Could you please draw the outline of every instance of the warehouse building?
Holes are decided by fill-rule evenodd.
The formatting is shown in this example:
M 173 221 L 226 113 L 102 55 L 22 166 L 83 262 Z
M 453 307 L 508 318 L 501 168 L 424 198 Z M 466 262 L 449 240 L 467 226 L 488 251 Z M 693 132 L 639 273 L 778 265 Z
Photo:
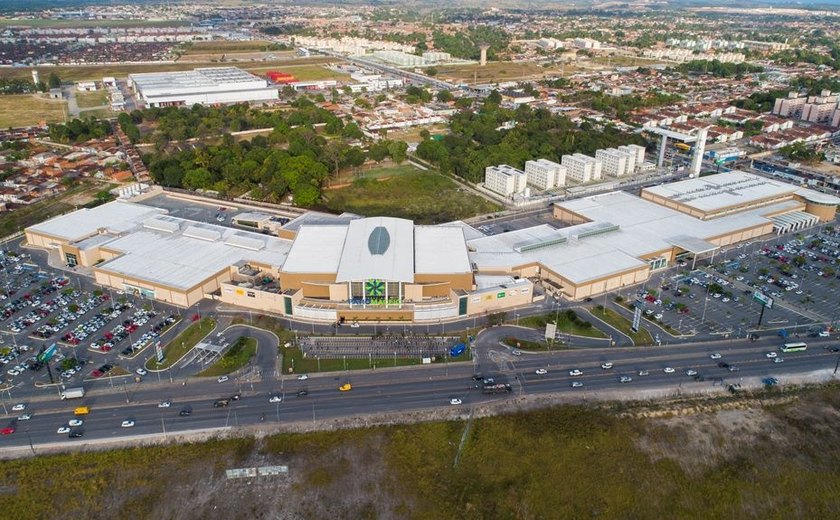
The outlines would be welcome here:
M 268 81 L 235 67 L 216 67 L 214 68 L 198 68 L 191 71 L 182 71 L 129 74 L 128 84 L 136 93 L 139 101 L 147 107 L 190 106 L 195 104 L 212 105 L 248 102 L 261 102 L 279 99 L 278 87 L 269 85 Z

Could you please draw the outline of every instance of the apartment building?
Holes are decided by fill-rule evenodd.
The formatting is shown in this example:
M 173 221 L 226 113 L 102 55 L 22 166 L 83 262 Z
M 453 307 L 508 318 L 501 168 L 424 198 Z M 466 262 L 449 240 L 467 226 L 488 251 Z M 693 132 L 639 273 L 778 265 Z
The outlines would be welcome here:
M 602 169 L 602 163 L 598 160 L 580 153 L 576 153 L 571 155 L 564 155 L 561 160 L 561 164 L 567 168 L 566 174 L 568 179 L 581 183 L 585 183 L 601 179 Z
M 537 189 L 543 191 L 559 186 L 565 186 L 567 168 L 561 164 L 545 159 L 538 159 L 526 161 L 524 170 L 526 175 L 526 180 L 527 184 L 533 186 Z
M 645 160 L 645 156 L 646 150 L 644 146 L 633 144 L 616 147 L 619 150 L 634 155 L 633 159 L 628 167 L 631 173 L 633 173 L 641 167 Z
M 628 160 L 632 157 L 635 166 L 635 154 L 631 154 L 612 148 L 608 149 L 600 149 L 596 151 L 595 158 L 603 163 L 602 173 L 614 177 L 621 177 L 633 172 L 628 167 Z
M 485 169 L 485 180 L 484 184 L 486 188 L 494 192 L 507 197 L 515 194 L 524 192 L 526 187 L 526 175 L 524 171 L 505 164 L 494 166 L 490 166 Z

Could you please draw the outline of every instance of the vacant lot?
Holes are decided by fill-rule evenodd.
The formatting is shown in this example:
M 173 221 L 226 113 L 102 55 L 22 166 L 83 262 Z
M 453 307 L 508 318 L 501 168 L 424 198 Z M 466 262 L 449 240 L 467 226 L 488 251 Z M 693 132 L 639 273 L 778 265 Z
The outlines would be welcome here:
M 133 65 L 110 65 L 35 67 L 40 72 L 42 77 L 47 77 L 51 72 L 55 72 L 64 82 L 87 80 L 100 80 L 105 76 L 112 76 L 123 78 L 132 73 L 157 72 L 188 70 L 201 67 L 217 67 L 226 65 L 216 62 L 192 62 L 188 63 L 169 63 Z M 310 65 L 330 63 L 336 61 L 332 58 L 326 57 L 308 57 L 285 60 L 266 61 L 238 64 L 239 67 L 245 70 L 270 70 L 296 67 L 302 65 Z M 26 79 L 31 77 L 32 67 L 18 67 L 9 69 L 0 69 L 0 77 Z
M 211 53 L 245 52 L 262 51 L 272 50 L 273 42 L 262 40 L 238 41 L 233 41 L 215 40 L 217 41 L 196 42 L 192 43 L 184 53 L 184 55 Z M 283 51 L 292 53 L 295 51 Z
M 63 122 L 65 118 L 65 112 L 66 102 L 58 100 L 51 100 L 38 95 L 0 95 L 0 128 L 29 126 L 38 125 L 41 121 L 52 122 Z
M 436 172 L 424 172 L 418 171 L 406 173 L 381 181 L 365 178 L 355 180 L 351 186 L 329 191 L 325 194 L 327 208 L 335 212 L 343 212 L 347 211 L 368 216 L 388 216 L 411 219 L 421 224 L 433 224 L 468 218 L 476 215 L 501 210 L 500 206 L 467 192 L 450 179 Z
M 44 200 L 33 204 L 0 214 L 0 237 L 4 237 L 60 214 L 74 210 L 78 206 L 93 201 L 97 193 L 104 190 L 112 189 L 115 185 L 111 184 L 84 184 L 71 188 L 60 196 Z
M 112 518 L 445 519 L 631 519 L 790 518 L 826 519 L 840 516 L 837 492 L 840 487 L 840 430 L 835 425 L 840 412 L 840 387 L 833 385 L 783 396 L 767 391 L 744 397 L 615 406 L 566 406 L 472 420 L 455 466 L 466 424 L 459 420 L 371 428 L 214 441 L 181 445 L 69 454 L 3 462 L 0 471 L 4 493 L 0 494 L 0 506 L 7 518 L 52 518 L 59 509 L 63 517 Z M 289 475 L 227 481 L 224 469 L 287 464 Z
M 102 90 L 91 92 L 77 92 L 75 96 L 77 104 L 80 108 L 87 108 L 98 107 L 109 104 L 108 99 L 107 91 Z
M 439 72 L 436 77 L 445 80 L 449 80 L 460 83 L 481 83 L 539 78 L 545 75 L 554 76 L 558 75 L 562 72 L 569 73 L 572 69 L 568 66 L 561 70 L 558 66 L 546 68 L 536 63 L 530 62 L 489 62 L 484 68 L 477 64 L 453 66 L 445 66 L 437 67 Z

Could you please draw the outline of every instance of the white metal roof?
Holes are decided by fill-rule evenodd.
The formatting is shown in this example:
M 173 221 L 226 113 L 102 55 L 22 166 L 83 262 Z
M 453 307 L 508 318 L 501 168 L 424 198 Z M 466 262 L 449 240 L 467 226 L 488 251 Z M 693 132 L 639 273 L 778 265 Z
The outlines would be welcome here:
M 677 237 L 684 245 L 696 248 L 710 238 L 770 222 L 764 215 L 799 208 L 801 204 L 791 200 L 765 206 L 710 220 L 702 220 L 620 191 L 563 202 L 558 205 L 594 221 L 557 230 L 546 224 L 468 241 L 470 261 L 475 263 L 480 271 L 489 272 L 537 262 L 574 283 L 579 283 L 601 278 L 646 265 L 643 256 L 672 248 Z
M 471 273 L 471 269 L 464 236 L 464 232 L 460 226 L 414 226 L 414 271 L 419 274 Z
M 800 188 L 787 183 L 736 170 L 728 172 L 645 188 L 646 192 L 670 199 L 690 207 L 706 212 L 711 212 L 732 206 L 745 204 L 756 201 L 789 195 L 797 192 Z
M 166 214 L 165 210 L 142 205 L 118 201 L 114 201 L 91 209 L 81 209 L 65 215 L 58 216 L 36 225 L 31 226 L 26 229 L 72 242 L 78 241 L 101 231 L 117 234 L 125 232 L 137 226 L 137 223 L 157 215 Z
M 297 232 L 287 259 L 283 265 L 283 271 L 291 273 L 337 273 L 348 230 L 347 225 L 303 225 Z
M 348 224 L 347 235 L 340 261 L 337 276 L 337 282 L 376 279 L 388 281 L 414 282 L 414 224 L 408 220 L 389 217 L 371 217 L 352 221 Z

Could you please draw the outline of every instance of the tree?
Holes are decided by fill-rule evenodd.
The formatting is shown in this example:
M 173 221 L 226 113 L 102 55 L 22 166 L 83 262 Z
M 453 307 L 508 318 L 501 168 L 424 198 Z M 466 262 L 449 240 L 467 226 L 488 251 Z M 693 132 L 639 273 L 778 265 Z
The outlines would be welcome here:
M 448 102 L 452 101 L 453 97 L 451 93 L 447 90 L 442 90 L 437 93 L 436 97 L 437 101 L 444 103 L 448 103 Z
M 342 136 L 346 138 L 353 139 L 361 139 L 365 136 L 356 123 L 350 123 L 345 125 L 342 131 Z
M 57 88 L 61 87 L 61 81 L 58 75 L 54 72 L 52 72 L 48 77 L 48 82 L 49 88 Z
M 389 154 L 394 162 L 399 164 L 405 161 L 407 157 L 407 150 L 408 146 L 406 142 L 400 141 L 392 141 L 388 146 L 389 150 Z
M 182 182 L 185 187 L 192 189 L 205 189 L 210 187 L 213 181 L 213 177 L 210 171 L 205 168 L 196 168 L 188 171 L 185 174 Z
M 348 167 L 356 167 L 361 166 L 364 162 L 366 158 L 365 154 L 360 148 L 350 146 L 345 152 L 342 161 L 342 165 Z
M 437 68 L 433 67 L 429 67 L 425 69 L 425 73 L 429 76 L 433 77 L 437 75 L 439 72 Z

